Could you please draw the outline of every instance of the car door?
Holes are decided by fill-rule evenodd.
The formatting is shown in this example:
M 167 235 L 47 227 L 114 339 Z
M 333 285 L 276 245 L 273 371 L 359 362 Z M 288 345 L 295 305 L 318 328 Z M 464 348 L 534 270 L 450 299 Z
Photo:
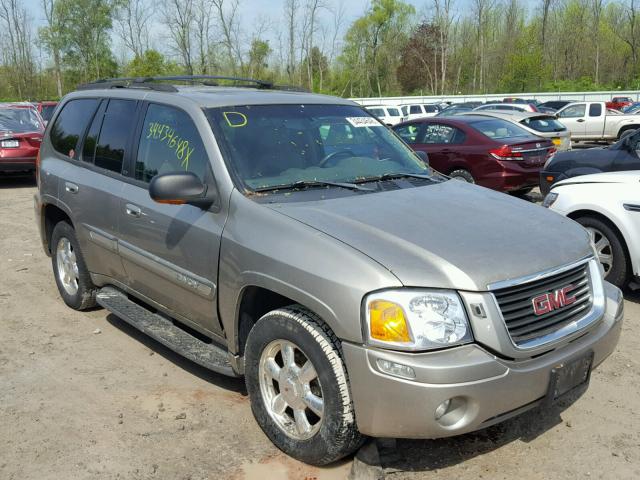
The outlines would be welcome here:
M 451 166 L 456 159 L 465 155 L 461 150 L 461 144 L 463 144 L 465 139 L 465 134 L 459 129 L 453 126 L 442 123 L 423 123 L 423 128 L 413 147 L 416 150 L 424 151 L 428 154 L 431 167 L 440 172 L 446 174 L 451 171 Z
M 203 209 L 189 204 L 177 205 L 156 203 L 149 197 L 148 184 L 155 175 L 178 171 L 192 171 L 213 190 L 215 185 L 208 156 L 196 124 L 186 111 L 169 105 L 150 103 L 146 107 L 139 131 L 131 183 L 124 186 L 123 200 L 118 209 L 120 220 L 120 249 L 129 287 L 164 309 L 177 319 L 202 332 L 218 334 L 222 331 L 217 316 L 215 299 L 220 241 L 225 219 L 223 215 L 216 213 L 215 208 Z
M 605 120 L 606 111 L 601 103 L 591 103 L 589 106 L 585 123 L 584 121 L 585 129 L 585 136 L 589 138 L 597 138 L 602 137 Z
M 572 139 L 578 139 L 585 138 L 586 134 L 586 103 L 575 103 L 566 107 L 557 114 L 560 120 L 567 128 L 571 133 Z
M 95 99 L 76 99 L 66 103 L 51 129 L 52 145 L 57 152 L 70 162 L 62 174 L 59 183 L 59 197 L 71 212 L 77 237 L 88 269 L 91 273 L 102 275 L 116 281 L 124 281 L 124 269 L 118 254 L 117 243 L 119 193 L 123 187 L 122 170 L 124 155 L 124 147 L 129 138 L 135 114 L 136 102 L 129 100 L 101 100 Z M 95 139 L 100 132 L 107 110 L 109 115 L 115 116 L 115 121 L 120 127 L 121 138 L 113 146 L 114 150 L 109 165 L 95 165 L 93 155 L 95 151 Z M 122 114 L 113 113 L 118 109 Z

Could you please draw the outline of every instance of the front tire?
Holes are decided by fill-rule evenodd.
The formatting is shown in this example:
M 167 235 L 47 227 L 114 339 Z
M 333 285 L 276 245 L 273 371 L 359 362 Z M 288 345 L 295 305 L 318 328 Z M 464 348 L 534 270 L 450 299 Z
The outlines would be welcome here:
M 76 310 L 84 310 L 96 306 L 96 293 L 97 289 L 92 282 L 76 237 L 74 228 L 64 220 L 55 225 L 52 233 L 50 247 L 54 277 L 60 294 L 66 304 Z
M 362 444 L 362 437 L 357 429 L 346 369 L 342 360 L 339 341 L 318 316 L 300 306 L 294 305 L 267 313 L 255 324 L 248 337 L 245 349 L 245 379 L 253 413 L 259 425 L 272 442 L 285 453 L 303 462 L 314 465 L 325 465 L 350 454 Z
M 625 286 L 629 273 L 629 257 L 623 240 L 617 230 L 606 222 L 592 216 L 585 216 L 574 219 L 587 229 L 598 255 L 598 259 L 603 267 L 605 280 L 621 288 Z

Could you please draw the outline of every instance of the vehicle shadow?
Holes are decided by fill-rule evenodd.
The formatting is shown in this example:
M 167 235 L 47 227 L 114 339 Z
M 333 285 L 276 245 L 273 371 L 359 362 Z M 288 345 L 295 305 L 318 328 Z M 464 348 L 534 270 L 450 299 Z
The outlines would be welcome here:
M 640 304 L 640 290 L 638 289 L 632 290 L 631 288 L 627 288 L 623 290 L 624 299 L 631 302 L 638 304 Z
M 31 175 L 0 175 L 0 189 L 30 188 L 35 187 L 36 183 L 35 178 Z
M 182 356 L 130 325 L 113 314 L 109 313 L 106 319 L 110 324 L 119 330 L 142 344 L 151 350 L 156 354 L 160 355 L 180 368 L 197 377 L 207 382 L 230 391 L 247 396 L 244 380 L 241 378 L 234 378 L 214 372 L 203 367 Z
M 385 473 L 402 472 L 430 472 L 454 466 L 476 457 L 489 453 L 515 441 L 530 442 L 552 428 L 562 423 L 561 413 L 582 396 L 584 389 L 568 394 L 550 408 L 538 407 L 506 421 L 479 431 L 459 436 L 433 440 L 396 440 L 390 449 L 382 442 L 377 442 L 383 446 L 378 446 L 380 466 Z

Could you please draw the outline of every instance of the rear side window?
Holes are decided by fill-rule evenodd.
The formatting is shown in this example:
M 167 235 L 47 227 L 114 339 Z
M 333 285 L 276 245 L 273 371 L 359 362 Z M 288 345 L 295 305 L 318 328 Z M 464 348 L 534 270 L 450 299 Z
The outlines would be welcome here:
M 401 116 L 399 110 L 396 108 L 387 108 L 387 113 L 388 111 L 389 116 L 396 117 L 397 117 Z
M 98 167 L 121 174 L 125 153 L 125 149 L 127 145 L 132 131 L 134 127 L 136 102 L 132 100 L 111 99 L 105 112 L 95 150 L 94 164 Z
M 135 168 L 135 179 L 148 182 L 156 175 L 169 172 L 186 171 L 196 174 L 202 181 L 206 181 L 206 174 L 208 170 L 208 158 L 200 135 L 193 121 L 186 112 L 166 105 L 150 104 L 147 111 L 139 144 Z
M 381 108 L 370 108 L 368 109 L 367 109 L 371 114 L 377 117 L 381 117 L 385 116 L 385 113 L 383 109 Z
M 454 127 L 442 124 L 428 124 L 425 130 L 423 138 L 420 143 L 429 144 L 460 144 L 465 141 L 465 133 Z
M 419 105 L 412 105 L 410 108 L 410 114 L 421 114 L 423 113 Z
M 567 128 L 553 117 L 549 116 L 550 117 L 539 117 L 527 118 L 521 121 L 521 123 L 534 130 L 547 133 L 552 132 L 558 132 L 565 131 Z
M 597 103 L 596 103 L 589 105 L 589 116 L 592 117 L 597 117 L 601 115 L 602 113 L 602 105 Z
M 438 108 L 434 105 L 425 105 L 424 108 L 426 113 L 436 113 L 438 112 Z
M 51 142 L 54 149 L 58 152 L 69 157 L 76 159 L 78 158 L 77 145 L 79 139 L 87 128 L 89 122 L 93 116 L 97 107 L 99 100 L 95 99 L 77 99 L 70 101 L 64 105 L 63 109 L 56 119 L 54 124 L 51 129 L 50 134 Z

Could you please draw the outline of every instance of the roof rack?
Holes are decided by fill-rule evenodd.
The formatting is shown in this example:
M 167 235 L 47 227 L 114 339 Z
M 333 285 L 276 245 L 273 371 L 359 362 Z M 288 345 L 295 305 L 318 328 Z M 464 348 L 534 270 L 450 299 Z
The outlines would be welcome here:
M 185 75 L 183 76 L 134 77 L 124 78 L 117 78 L 103 79 L 81 85 L 77 89 L 82 90 L 120 88 L 138 88 L 170 92 L 176 92 L 179 90 L 174 86 L 169 84 L 159 83 L 168 81 L 197 83 L 209 86 L 219 86 L 219 81 L 243 82 L 243 85 L 233 85 L 239 87 L 246 87 L 254 85 L 262 89 L 293 89 L 296 87 L 285 87 L 275 86 L 273 83 L 261 80 L 239 77 L 200 75 Z

